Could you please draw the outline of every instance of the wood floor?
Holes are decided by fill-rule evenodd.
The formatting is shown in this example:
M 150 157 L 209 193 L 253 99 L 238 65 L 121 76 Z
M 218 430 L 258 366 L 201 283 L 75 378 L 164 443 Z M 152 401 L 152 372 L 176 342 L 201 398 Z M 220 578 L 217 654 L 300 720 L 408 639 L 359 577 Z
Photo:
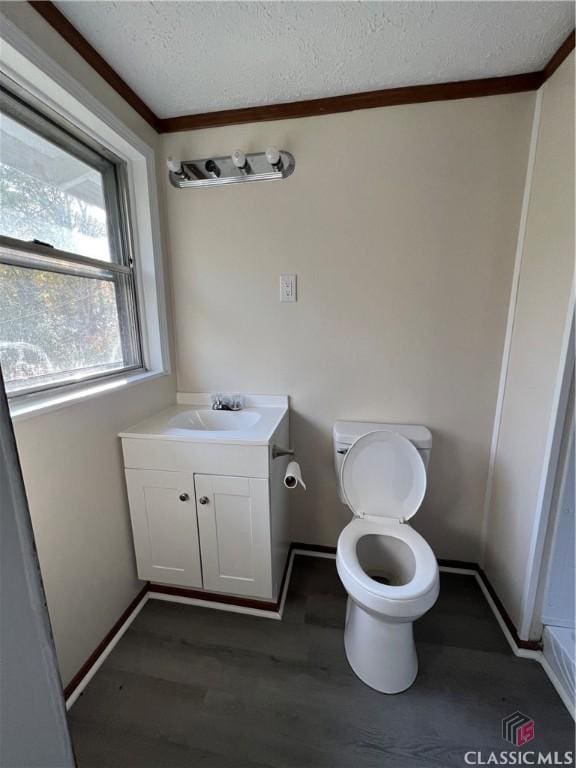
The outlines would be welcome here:
M 70 723 L 79 768 L 196 768 L 252 768 L 270 766 L 297 768 L 413 768 L 465 766 L 464 752 L 482 750 L 486 760 L 490 751 L 513 749 L 501 736 L 501 719 L 518 710 L 535 719 L 536 739 L 523 749 L 571 751 L 574 741 L 574 724 L 539 664 L 513 656 L 475 581 L 467 576 L 443 574 L 440 597 L 432 611 L 415 625 L 421 672 L 411 690 L 395 696 L 380 695 L 360 682 L 349 669 L 342 646 L 346 596 L 337 578 L 334 560 L 301 556 L 296 558 L 283 621 L 279 621 L 150 600 L 70 712 Z

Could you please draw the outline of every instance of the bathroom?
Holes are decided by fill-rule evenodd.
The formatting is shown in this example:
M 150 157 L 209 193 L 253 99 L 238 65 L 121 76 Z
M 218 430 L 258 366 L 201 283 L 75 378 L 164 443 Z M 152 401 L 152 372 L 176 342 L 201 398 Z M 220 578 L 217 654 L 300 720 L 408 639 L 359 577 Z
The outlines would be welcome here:
M 257 765 L 452 766 L 483 763 L 491 754 L 568 753 L 574 740 L 574 649 L 548 654 L 551 625 L 574 633 L 572 544 L 570 490 L 574 349 L 574 9 L 572 3 L 232 2 L 4 2 L 0 4 L 2 166 L 64 186 L 66 159 L 80 151 L 59 148 L 60 177 L 39 169 L 41 143 L 64 129 L 102 164 L 117 167 L 117 207 L 127 222 L 110 251 L 132 254 L 98 272 L 85 251 L 71 264 L 93 284 L 127 281 L 120 368 L 72 381 L 25 381 L 26 359 L 10 382 L 5 371 L 16 357 L 35 353 L 17 333 L 18 304 L 5 277 L 33 255 L 36 273 L 49 274 L 51 232 L 0 231 L 2 366 L 29 514 L 41 574 L 49 621 L 42 653 L 33 647 L 34 630 L 3 634 L 1 647 L 18 649 L 0 695 L 14 702 L 2 723 L 0 765 L 55 766 Z M 419 669 L 402 691 L 385 693 L 355 673 L 344 648 L 348 595 L 335 559 L 340 536 L 359 516 L 346 502 L 335 466 L 352 466 L 351 445 L 370 431 L 399 434 L 421 489 L 405 524 L 433 554 L 429 588 L 440 587 L 413 626 Z M 266 549 L 266 570 L 258 587 L 208 588 L 202 517 L 198 477 L 254 478 L 265 487 L 265 521 L 280 544 Z M 134 438 L 136 426 L 163 413 L 207 412 L 226 418 L 279 408 L 274 429 L 250 442 L 255 464 L 238 468 L 240 446 L 221 455 L 217 469 L 203 462 L 219 447 L 204 436 L 194 465 L 136 464 L 127 457 L 134 444 L 185 443 Z M 187 499 L 177 507 L 197 541 L 196 574 L 150 579 L 139 555 L 129 472 L 188 473 Z M 11 590 L 0 627 L 23 626 L 11 612 L 32 599 L 5 571 L 17 548 L 2 553 L 2 583 Z M 535 735 L 521 746 L 503 738 L 502 721 L 517 712 L 531 722 Z M 242 175 L 230 158 L 235 149 L 245 154 L 251 173 L 262 167 L 276 178 L 224 185 L 226 175 Z M 195 189 L 186 164 L 201 160 L 219 163 L 223 171 Z M 79 329 L 52 305 L 45 323 L 62 323 L 65 349 Z M 218 393 L 244 398 L 239 412 L 211 409 Z M 253 540 L 231 527 L 227 546 L 251 546 L 263 528 L 255 526 Z M 290 461 L 299 464 L 303 483 L 281 484 Z M 343 442 L 339 423 L 368 425 Z M 425 429 L 417 446 L 399 424 Z M 281 152 L 282 169 L 263 155 L 274 146 Z M 550 594 L 565 595 L 562 611 L 550 608 Z M 182 543 L 181 529 L 169 529 L 166 542 Z M 48 726 L 25 738 L 40 716 Z M 291 452 L 272 460 L 272 447 Z

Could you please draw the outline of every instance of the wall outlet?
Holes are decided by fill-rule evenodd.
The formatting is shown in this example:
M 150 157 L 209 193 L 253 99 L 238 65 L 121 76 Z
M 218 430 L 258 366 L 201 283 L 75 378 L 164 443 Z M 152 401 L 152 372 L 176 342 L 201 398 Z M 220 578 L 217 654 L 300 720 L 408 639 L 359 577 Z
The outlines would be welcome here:
M 280 302 L 297 302 L 297 276 L 293 274 L 282 274 L 280 277 Z

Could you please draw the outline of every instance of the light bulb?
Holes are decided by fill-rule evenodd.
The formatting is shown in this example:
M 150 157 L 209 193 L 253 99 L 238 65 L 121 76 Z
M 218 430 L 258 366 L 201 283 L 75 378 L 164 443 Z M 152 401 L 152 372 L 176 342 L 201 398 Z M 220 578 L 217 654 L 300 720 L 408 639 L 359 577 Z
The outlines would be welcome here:
M 167 159 L 167 166 L 170 171 L 179 175 L 182 171 L 182 165 L 181 161 L 174 159 L 171 155 Z
M 247 164 L 247 160 L 245 154 L 240 150 L 235 150 L 231 156 L 232 161 L 235 166 L 240 169 L 245 169 Z
M 281 156 L 279 150 L 275 146 L 271 146 L 267 148 L 265 155 L 268 162 L 274 167 L 281 167 L 282 163 Z

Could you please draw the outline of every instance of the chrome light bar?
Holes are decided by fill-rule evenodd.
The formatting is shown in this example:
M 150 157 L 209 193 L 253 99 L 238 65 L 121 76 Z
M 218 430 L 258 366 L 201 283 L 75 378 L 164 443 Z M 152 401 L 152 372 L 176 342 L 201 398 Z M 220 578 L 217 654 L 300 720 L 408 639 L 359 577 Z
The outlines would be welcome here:
M 227 156 L 208 158 L 181 162 L 168 157 L 167 161 L 170 182 L 175 188 L 206 187 L 255 181 L 280 180 L 287 178 L 295 171 L 295 160 L 293 155 L 289 152 L 271 147 L 266 152 L 245 154 L 238 150 Z

